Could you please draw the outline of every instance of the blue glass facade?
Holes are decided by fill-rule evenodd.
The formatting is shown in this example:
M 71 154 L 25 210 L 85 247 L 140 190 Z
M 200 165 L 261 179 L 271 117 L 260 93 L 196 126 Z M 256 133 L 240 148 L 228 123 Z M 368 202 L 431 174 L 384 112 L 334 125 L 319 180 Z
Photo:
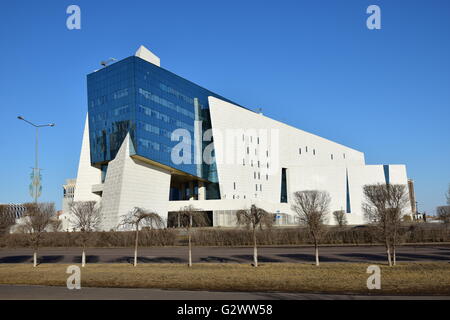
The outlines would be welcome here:
M 175 165 L 171 160 L 172 148 L 180 142 L 171 140 L 171 135 L 174 130 L 181 128 L 188 130 L 193 139 L 195 119 L 202 121 L 203 132 L 211 127 L 208 102 L 208 95 L 230 101 L 166 70 L 150 63 L 138 57 L 131 56 L 87 76 L 89 125 L 92 164 L 104 168 L 107 163 L 115 157 L 124 139 L 129 131 L 133 143 L 134 151 L 138 155 L 189 174 L 216 183 L 218 182 L 215 164 L 208 165 L 203 164 L 200 171 L 195 163 Z M 190 153 L 194 156 L 194 145 Z M 202 149 L 209 143 L 203 144 Z

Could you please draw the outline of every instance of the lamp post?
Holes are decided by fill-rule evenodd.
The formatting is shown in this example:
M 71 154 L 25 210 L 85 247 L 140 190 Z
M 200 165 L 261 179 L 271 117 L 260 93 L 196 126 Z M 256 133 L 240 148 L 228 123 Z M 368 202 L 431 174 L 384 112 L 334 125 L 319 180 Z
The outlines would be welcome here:
M 38 136 L 39 128 L 46 127 L 54 127 L 55 125 L 54 123 L 48 124 L 37 125 L 27 120 L 21 116 L 16 117 L 20 120 L 24 121 L 29 124 L 36 128 L 35 154 L 35 166 L 33 169 L 32 179 L 31 190 L 31 194 L 34 199 L 34 200 L 36 204 L 40 195 L 41 182 L 40 181 L 40 170 L 38 167 Z

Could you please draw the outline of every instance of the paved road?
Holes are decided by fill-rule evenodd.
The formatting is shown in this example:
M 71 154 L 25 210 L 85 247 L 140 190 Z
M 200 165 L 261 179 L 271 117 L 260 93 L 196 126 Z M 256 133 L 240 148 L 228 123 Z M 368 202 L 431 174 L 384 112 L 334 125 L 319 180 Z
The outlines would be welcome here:
M 387 261 L 383 246 L 341 246 L 327 247 L 320 248 L 321 262 L 382 262 Z M 252 259 L 252 248 L 240 247 L 236 248 L 222 247 L 193 247 L 193 262 L 250 263 Z M 397 260 L 401 262 L 424 261 L 443 261 L 450 262 L 450 245 L 410 245 L 398 247 Z M 286 247 L 259 247 L 259 258 L 261 262 L 314 262 L 313 249 L 309 247 Z M 159 247 L 157 248 L 140 248 L 139 253 L 141 263 L 187 263 L 187 247 Z M 133 248 L 96 248 L 87 250 L 87 263 L 127 263 L 132 260 Z M 77 263 L 81 261 L 80 255 L 81 251 L 77 248 L 42 248 L 39 253 L 41 263 Z M 32 250 L 25 248 L 0 249 L 0 263 L 32 263 Z
M 5 285 L 0 285 L 0 300 L 370 300 L 394 300 L 415 299 L 425 300 L 441 299 L 450 300 L 450 296 L 384 296 L 319 294 L 288 293 L 236 292 L 187 291 L 175 290 L 147 289 L 105 288 L 83 288 L 80 290 L 69 290 L 63 287 L 33 286 Z

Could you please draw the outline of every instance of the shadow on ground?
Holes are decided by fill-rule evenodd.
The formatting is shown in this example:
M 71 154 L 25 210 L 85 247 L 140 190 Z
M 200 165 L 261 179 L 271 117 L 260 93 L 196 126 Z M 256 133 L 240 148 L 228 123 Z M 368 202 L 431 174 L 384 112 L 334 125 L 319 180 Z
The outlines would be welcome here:
M 144 257 L 138 257 L 138 263 L 185 263 L 188 261 L 183 259 L 182 259 L 175 257 L 156 257 L 152 258 Z M 134 257 L 128 256 L 121 256 L 123 257 L 116 258 L 109 261 L 109 263 L 128 263 L 133 264 L 134 260 Z
M 278 256 L 285 258 L 287 258 L 303 262 L 314 262 L 315 260 L 315 256 L 311 254 L 279 254 Z M 344 260 L 336 257 L 320 256 L 320 251 L 319 253 L 319 257 L 320 261 L 325 262 L 347 262 Z
M 98 263 L 100 261 L 100 257 L 95 255 L 87 255 L 86 258 L 86 263 Z M 74 256 L 72 260 L 73 263 L 81 263 L 82 258 L 81 255 L 79 256 Z
M 26 262 L 31 261 L 32 257 L 33 256 L 28 256 L 23 255 L 19 256 L 9 256 L 0 258 L 0 263 L 22 263 Z
M 259 255 L 258 256 L 258 261 L 261 262 L 283 262 L 280 260 L 275 258 Z M 249 262 L 253 262 L 253 255 L 234 255 L 231 257 L 233 257 L 240 260 L 244 260 Z
M 350 260 L 348 259 L 345 261 L 350 262 L 357 262 L 380 261 L 384 261 L 386 260 L 386 256 L 377 254 L 355 253 L 341 253 L 343 254 L 339 254 L 339 256 L 350 258 Z
M 235 263 L 239 262 L 239 260 L 230 258 L 219 257 L 215 256 L 207 256 L 209 257 L 204 257 L 200 258 L 200 261 L 203 262 L 223 263 Z
M 448 257 L 436 255 L 425 255 L 421 254 L 405 253 L 397 253 L 397 257 L 403 260 L 407 260 L 405 259 L 412 261 L 422 260 L 426 261 L 433 260 L 438 260 L 443 261 L 450 260 L 450 258 Z

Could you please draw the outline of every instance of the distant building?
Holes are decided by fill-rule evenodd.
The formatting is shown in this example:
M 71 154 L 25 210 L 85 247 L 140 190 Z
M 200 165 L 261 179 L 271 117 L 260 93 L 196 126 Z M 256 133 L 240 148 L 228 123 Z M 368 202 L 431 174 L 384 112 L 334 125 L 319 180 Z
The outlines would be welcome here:
M 62 209 L 60 213 L 59 212 L 58 217 L 62 222 L 62 228 L 63 230 L 67 230 L 71 229 L 69 220 L 70 214 L 70 207 L 72 204 L 74 200 L 75 189 L 76 185 L 76 179 L 67 179 L 65 184 L 63 186 L 63 192 Z
M 15 220 L 15 225 L 14 225 L 10 228 L 9 232 L 12 233 L 16 232 L 18 225 L 20 225 L 23 220 L 22 218 L 24 217 L 26 213 L 26 209 L 24 205 L 22 204 L 2 204 L 0 205 L 4 205 L 8 208 L 2 213 L 7 215 Z
M 65 184 L 63 186 L 63 192 L 62 209 L 63 213 L 68 212 L 70 211 L 70 207 L 72 203 L 74 200 L 75 189 L 76 183 L 76 179 L 67 179 Z
M 17 220 L 21 218 L 25 215 L 26 209 L 24 205 L 22 204 L 1 204 L 7 206 L 7 210 L 4 213 L 12 217 Z

